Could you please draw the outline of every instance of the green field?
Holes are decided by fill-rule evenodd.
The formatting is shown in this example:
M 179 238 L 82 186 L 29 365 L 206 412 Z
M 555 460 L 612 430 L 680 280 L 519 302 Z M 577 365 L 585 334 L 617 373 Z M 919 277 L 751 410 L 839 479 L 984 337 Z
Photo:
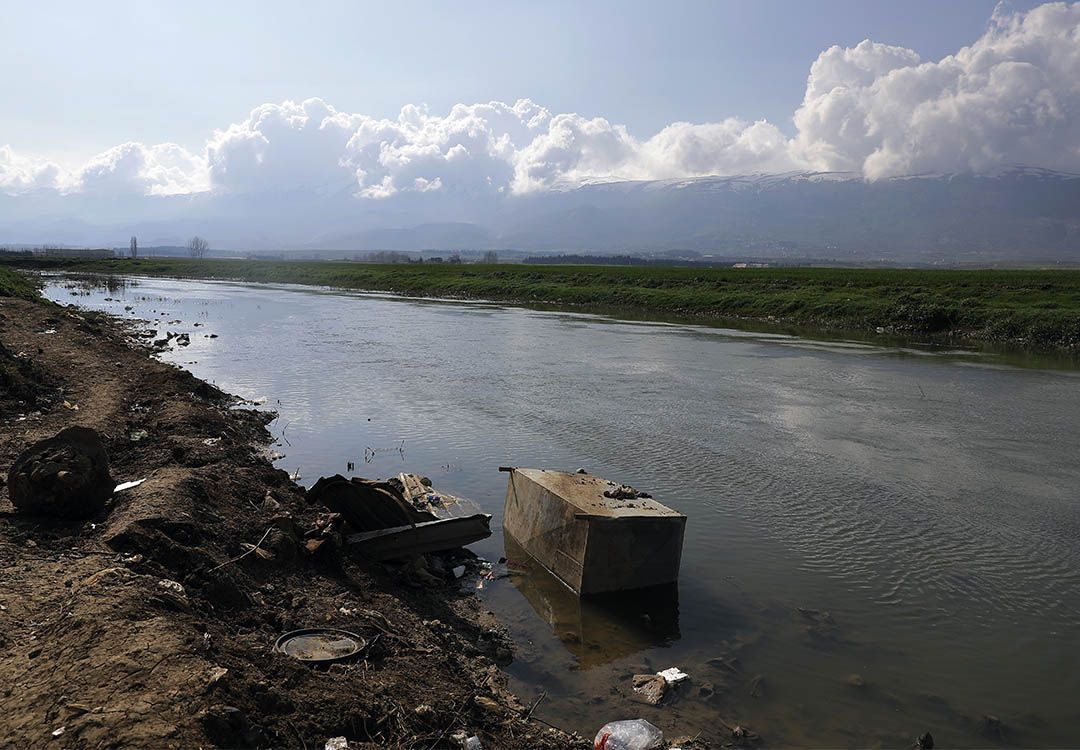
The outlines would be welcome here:
M 292 283 L 393 292 L 410 295 L 485 299 L 517 303 L 583 306 L 657 317 L 689 317 L 716 320 L 749 319 L 844 331 L 881 332 L 977 342 L 1007 343 L 1041 349 L 1080 350 L 1080 270 L 992 270 L 841 269 L 835 268 L 705 269 L 592 266 L 429 264 L 378 265 L 349 262 L 161 259 L 114 260 L 65 263 L 68 270 L 190 278 Z
M 32 278 L 4 267 L 0 266 L 0 297 L 14 297 L 26 299 L 39 299 L 38 287 Z

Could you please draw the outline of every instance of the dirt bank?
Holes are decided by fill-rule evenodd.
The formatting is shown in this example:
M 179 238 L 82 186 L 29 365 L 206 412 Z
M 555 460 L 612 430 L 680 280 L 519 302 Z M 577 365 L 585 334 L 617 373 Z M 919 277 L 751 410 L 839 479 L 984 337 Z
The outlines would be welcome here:
M 359 747 L 455 748 L 451 736 L 461 730 L 478 735 L 486 748 L 564 748 L 588 745 L 524 716 L 529 712 L 510 695 L 494 659 L 508 659 L 508 642 L 474 596 L 428 575 L 420 588 L 388 568 L 306 551 L 303 536 L 321 516 L 295 485 L 263 456 L 268 414 L 238 409 L 228 395 L 128 344 L 119 322 L 24 299 L 0 297 L 0 352 L 19 381 L 0 394 L 0 468 L 4 473 L 25 446 L 74 424 L 91 427 L 103 435 L 117 481 L 146 478 L 145 484 L 116 495 L 104 512 L 86 521 L 68 524 L 16 516 L 3 487 L 0 498 L 0 736 L 13 747 L 322 747 L 328 738 L 345 735 Z M 364 660 L 316 670 L 273 651 L 274 640 L 283 632 L 307 626 L 331 626 L 357 632 L 374 642 Z M 273 527 L 273 557 L 245 553 Z

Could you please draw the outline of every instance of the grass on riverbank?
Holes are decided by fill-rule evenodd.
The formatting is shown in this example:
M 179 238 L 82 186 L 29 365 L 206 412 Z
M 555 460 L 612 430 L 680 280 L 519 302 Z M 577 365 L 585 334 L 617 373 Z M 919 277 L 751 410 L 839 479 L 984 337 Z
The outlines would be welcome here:
M 1080 349 L 1080 271 L 868 269 L 810 268 L 717 269 L 569 266 L 422 264 L 377 265 L 350 262 L 163 259 L 114 260 L 63 263 L 66 270 L 188 278 L 298 283 L 426 296 L 477 298 L 520 303 L 603 306 L 643 314 L 694 316 L 708 319 L 747 318 L 850 331 L 885 331 L 1070 350 Z
M 0 266 L 0 297 L 13 297 L 31 300 L 38 299 L 40 296 L 38 288 L 33 279 L 23 274 L 4 267 Z

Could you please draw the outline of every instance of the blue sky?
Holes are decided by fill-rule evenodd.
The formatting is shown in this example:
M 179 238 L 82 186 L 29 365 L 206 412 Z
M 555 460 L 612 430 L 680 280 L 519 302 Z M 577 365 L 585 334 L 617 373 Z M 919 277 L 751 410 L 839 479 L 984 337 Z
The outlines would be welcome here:
M 514 101 L 525 96 L 554 112 L 570 112 L 626 125 L 631 135 L 647 138 L 674 121 L 712 122 L 735 116 L 751 121 L 765 117 L 789 137 L 796 131 L 791 118 L 803 97 L 810 63 L 830 45 L 853 46 L 864 38 L 912 49 L 924 60 L 935 60 L 977 40 L 985 31 L 996 4 L 991 0 L 881 2 L 776 0 L 691 2 L 632 2 L 378 3 L 298 2 L 44 2 L 7 4 L 0 30 L 0 65 L 5 72 L 0 89 L 0 141 L 26 157 L 48 158 L 72 170 L 91 156 L 124 141 L 176 143 L 198 153 L 213 130 L 241 120 L 259 103 L 320 97 L 340 110 L 394 118 L 405 103 L 425 103 L 440 114 L 457 102 Z M 1036 3 L 1014 1 L 1008 7 L 1023 12 Z

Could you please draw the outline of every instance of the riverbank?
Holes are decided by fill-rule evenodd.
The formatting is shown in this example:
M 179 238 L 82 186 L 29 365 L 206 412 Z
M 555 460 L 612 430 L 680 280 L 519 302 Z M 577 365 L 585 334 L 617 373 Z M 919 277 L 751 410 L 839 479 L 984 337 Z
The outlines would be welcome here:
M 372 264 L 337 261 L 269 261 L 146 258 L 91 261 L 33 262 L 34 268 L 184 278 L 305 284 L 433 297 L 485 299 L 520 304 L 549 304 L 599 307 L 646 316 L 677 316 L 710 321 L 750 320 L 810 327 L 825 331 L 912 336 L 944 342 L 1003 345 L 1071 352 L 1080 351 L 1080 270 L 944 270 L 805 268 L 723 269 L 447 264 Z
M 0 466 L 5 470 L 26 446 L 78 423 L 102 434 L 117 481 L 145 479 L 145 483 L 117 495 L 101 514 L 84 522 L 62 523 L 14 514 L 5 487 L 0 489 L 0 692 L 0 736 L 17 746 L 94 747 L 321 747 L 331 737 L 346 736 L 358 747 L 442 748 L 451 746 L 452 733 L 478 734 L 486 747 L 570 748 L 586 744 L 526 717 L 527 711 L 507 690 L 497 663 L 508 658 L 510 645 L 497 623 L 453 577 L 423 576 L 424 586 L 401 572 L 308 548 L 303 535 L 326 518 L 266 456 L 268 413 L 238 408 L 236 400 L 188 373 L 152 358 L 148 349 L 129 342 L 130 329 L 114 318 L 44 303 L 27 281 L 0 268 L 0 353 L 21 379 L 5 378 L 0 389 Z M 274 640 L 283 632 L 309 626 L 337 627 L 359 633 L 372 643 L 363 660 L 317 670 L 273 652 Z M 265 554 L 246 554 L 266 538 Z

